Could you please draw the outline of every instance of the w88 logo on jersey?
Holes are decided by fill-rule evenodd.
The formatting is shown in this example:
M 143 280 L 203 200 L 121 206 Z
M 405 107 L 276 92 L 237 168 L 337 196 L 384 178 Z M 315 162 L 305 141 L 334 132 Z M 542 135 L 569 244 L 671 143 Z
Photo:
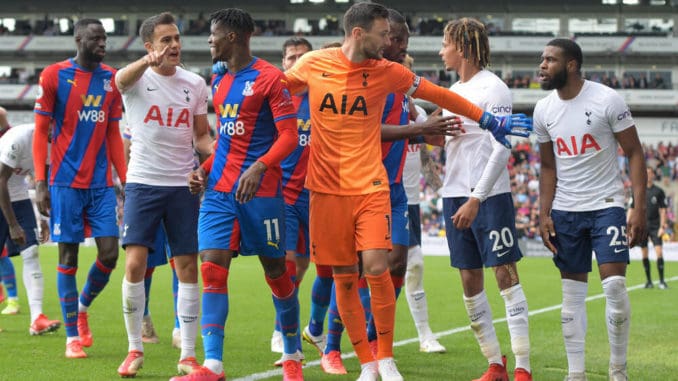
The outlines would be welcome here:
M 229 121 L 221 122 L 219 130 L 220 135 L 237 136 L 235 135 L 241 136 L 245 134 L 245 127 L 243 122 L 238 120 L 233 121 L 231 120 Z

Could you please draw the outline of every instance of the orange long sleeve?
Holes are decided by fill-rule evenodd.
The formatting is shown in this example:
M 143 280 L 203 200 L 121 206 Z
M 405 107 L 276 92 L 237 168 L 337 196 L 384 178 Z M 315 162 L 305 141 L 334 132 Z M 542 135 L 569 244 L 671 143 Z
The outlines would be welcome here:
M 456 114 L 465 116 L 479 122 L 484 111 L 483 110 L 463 97 L 454 92 L 448 90 L 436 85 L 421 77 L 421 82 L 416 90 L 413 94 L 414 98 L 419 98 L 427 100 L 435 104 Z

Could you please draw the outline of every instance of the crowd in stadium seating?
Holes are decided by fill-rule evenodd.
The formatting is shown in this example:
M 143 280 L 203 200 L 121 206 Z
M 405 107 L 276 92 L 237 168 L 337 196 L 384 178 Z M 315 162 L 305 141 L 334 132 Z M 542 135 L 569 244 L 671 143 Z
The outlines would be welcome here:
M 516 211 L 516 227 L 519 238 L 540 240 L 539 231 L 539 186 L 538 177 L 540 169 L 540 161 L 538 149 L 538 145 L 526 140 L 514 145 L 509 165 L 512 192 Z M 675 204 L 678 188 L 678 145 L 659 143 L 656 147 L 651 145 L 643 145 L 648 165 L 655 169 L 657 182 L 665 191 L 668 203 L 666 232 L 663 238 L 668 241 L 675 241 L 674 225 L 676 221 Z M 422 179 L 421 205 L 423 232 L 429 236 L 445 237 L 445 226 L 442 219 L 442 198 L 431 189 Z M 631 183 L 629 178 L 627 160 L 619 149 L 618 163 L 623 176 L 627 197 L 631 195 Z M 444 165 L 442 149 L 435 147 L 431 156 L 436 160 L 442 177 Z
M 672 85 L 670 80 L 666 80 L 664 75 L 658 72 L 649 72 L 651 80 L 646 73 L 624 73 L 620 81 L 615 74 L 599 73 L 585 73 L 586 78 L 592 81 L 601 83 L 615 89 L 671 89 Z M 510 88 L 530 88 L 539 89 L 540 87 L 537 79 L 530 75 L 509 75 L 503 79 Z M 670 77 L 670 71 L 664 74 Z

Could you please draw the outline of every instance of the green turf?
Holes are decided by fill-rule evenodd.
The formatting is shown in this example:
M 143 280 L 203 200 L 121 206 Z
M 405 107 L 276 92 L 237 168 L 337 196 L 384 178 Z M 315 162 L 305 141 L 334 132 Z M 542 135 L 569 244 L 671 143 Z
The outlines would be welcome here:
M 90 310 L 90 322 L 95 344 L 87 350 L 89 359 L 69 360 L 64 358 L 65 334 L 63 328 L 56 333 L 38 337 L 28 336 L 28 309 L 24 289 L 20 284 L 21 314 L 14 316 L 0 316 L 2 354 L 0 358 L 0 380 L 119 380 L 116 370 L 128 350 L 121 310 L 120 290 L 124 255 L 107 288 L 94 302 Z M 425 283 L 429 305 L 431 326 L 436 333 L 460 328 L 461 332 L 445 335 L 439 339 L 448 350 L 447 354 L 424 354 L 419 352 L 417 340 L 395 347 L 395 355 L 401 372 L 407 380 L 470 380 L 480 375 L 487 365 L 471 332 L 466 328 L 468 321 L 461 298 L 462 294 L 458 273 L 449 267 L 446 257 L 426 257 Z M 260 263 L 254 258 L 237 258 L 233 263 L 229 280 L 230 314 L 227 324 L 224 360 L 228 379 L 281 379 L 280 375 L 263 378 L 257 375 L 274 369 L 271 364 L 280 356 L 268 351 L 273 322 L 273 309 L 269 290 L 264 281 Z M 630 293 L 633 315 L 628 364 L 630 380 L 678 380 L 678 366 L 675 360 L 675 347 L 678 342 L 678 331 L 675 327 L 678 282 L 671 281 L 669 290 L 632 289 Z M 519 272 L 531 312 L 539 312 L 530 317 L 531 359 L 535 381 L 563 380 L 567 366 L 560 330 L 560 309 L 538 311 L 560 304 L 560 280 L 551 260 L 545 258 L 527 258 L 520 263 Z M 145 346 L 145 364 L 137 378 L 143 380 L 167 380 L 174 374 L 179 351 L 170 346 L 173 321 L 170 272 L 166 265 L 155 272 L 151 301 L 152 316 L 161 342 Z M 587 372 L 590 381 L 607 379 L 608 344 L 604 318 L 604 298 L 588 301 Z M 54 247 L 41 247 L 41 261 L 45 275 L 45 312 L 52 318 L 61 318 L 55 279 L 56 257 Z M 323 374 L 317 364 L 318 356 L 310 346 L 304 346 L 308 364 L 303 371 L 307 380 L 356 380 L 360 368 L 355 358 L 345 360 L 349 376 L 330 376 Z M 396 342 L 400 342 L 417 337 L 404 296 L 397 304 Z M 504 308 L 491 272 L 486 272 L 488 296 L 496 319 L 504 318 Z M 311 268 L 300 290 L 302 325 L 308 321 L 310 289 L 314 273 Z M 81 287 L 94 257 L 93 249 L 82 248 L 77 286 Z M 513 363 L 506 322 L 495 324 L 503 352 L 508 355 L 510 369 Z M 628 272 L 628 286 L 643 284 L 644 277 L 641 263 L 633 261 Z M 596 295 L 602 292 L 598 276 L 593 273 L 588 295 Z M 17 278 L 21 279 L 21 260 L 16 257 Z M 351 351 L 350 345 L 345 339 L 342 344 L 345 353 Z M 202 360 L 202 343 L 198 338 L 198 358 Z M 673 272 L 674 263 L 667 263 L 668 278 Z

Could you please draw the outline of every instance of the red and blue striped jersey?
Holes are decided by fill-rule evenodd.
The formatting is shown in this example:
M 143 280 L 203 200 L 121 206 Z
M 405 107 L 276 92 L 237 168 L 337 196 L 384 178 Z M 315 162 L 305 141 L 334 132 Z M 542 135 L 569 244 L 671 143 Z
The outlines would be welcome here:
M 285 77 L 279 69 L 267 62 L 255 57 L 249 65 L 235 73 L 215 74 L 212 79 L 213 104 L 217 118 L 217 144 L 208 180 L 207 188 L 223 192 L 235 192 L 241 175 L 254 163 L 271 149 L 279 134 L 277 122 L 296 116 L 292 100 Z M 275 196 L 281 193 L 281 168 L 278 161 L 269 166 L 262 178 L 255 196 Z
M 113 186 L 111 171 L 111 154 L 107 134 L 109 127 L 109 121 L 119 121 L 122 116 L 122 102 L 120 93 L 115 84 L 114 77 L 116 70 L 102 63 L 93 72 L 80 67 L 73 58 L 47 66 L 41 73 L 38 94 L 34 109 L 35 113 L 51 117 L 53 121 L 52 140 L 50 157 L 49 184 L 84 189 Z
M 408 140 L 399 140 L 387 142 L 382 142 L 382 160 L 388 176 L 389 184 L 396 184 L 402 182 L 402 176 L 406 155 L 406 148 Z M 382 124 L 395 125 L 399 125 L 406 129 L 409 124 L 409 101 L 405 94 L 399 93 L 392 93 L 388 95 L 382 118 Z
M 294 204 L 298 201 L 308 203 L 309 199 L 309 191 L 304 187 L 307 171 L 308 164 L 311 127 L 308 93 L 307 92 L 300 96 L 293 96 L 293 100 L 297 115 L 298 144 L 294 151 L 281 162 L 282 176 L 283 195 L 287 204 Z

